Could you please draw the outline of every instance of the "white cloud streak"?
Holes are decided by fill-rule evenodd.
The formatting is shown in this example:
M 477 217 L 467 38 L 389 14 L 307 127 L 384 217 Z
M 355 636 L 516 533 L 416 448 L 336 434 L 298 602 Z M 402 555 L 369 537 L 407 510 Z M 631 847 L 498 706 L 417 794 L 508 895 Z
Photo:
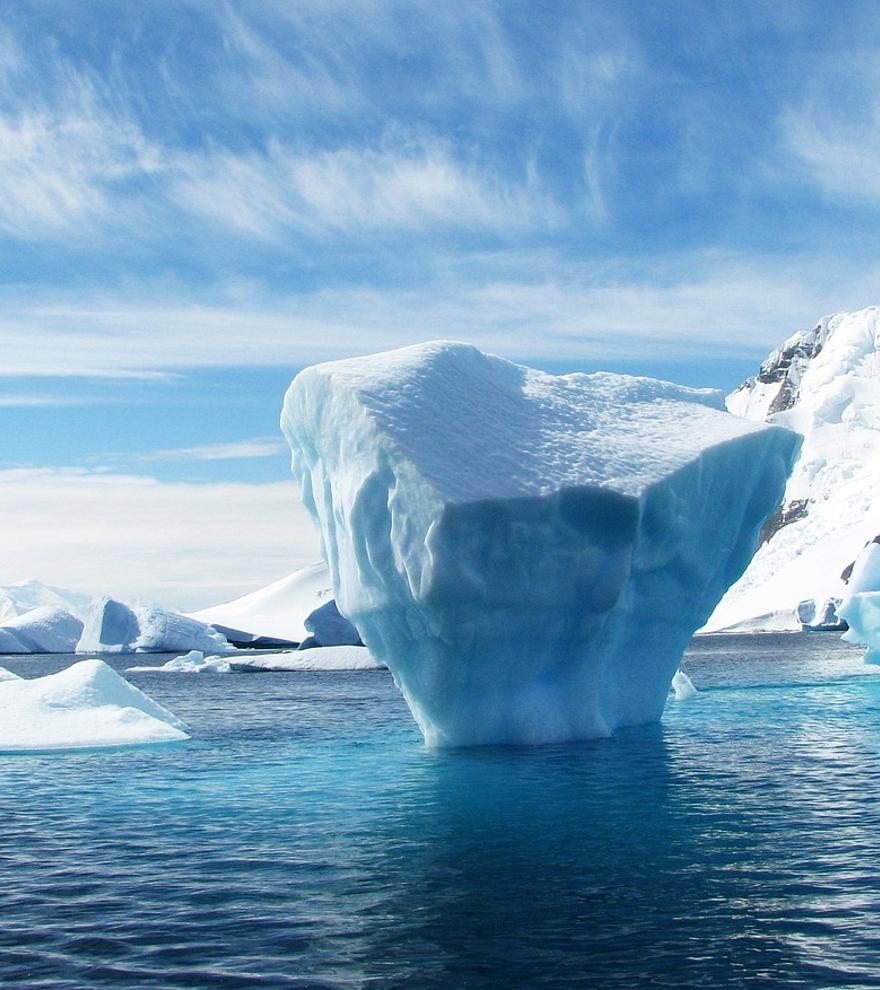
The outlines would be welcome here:
M 256 459 L 289 455 L 289 448 L 283 440 L 273 438 L 261 437 L 237 441 L 182 448 L 165 449 L 142 455 L 139 459 L 145 461 L 220 461 L 246 459 Z
M 82 469 L 47 469 L 0 470 L 0 516 L 4 521 L 0 584 L 32 578 L 86 592 L 130 598 L 147 597 L 176 608 L 191 609 L 215 603 L 255 589 L 320 557 L 317 538 L 292 482 L 261 484 L 216 483 L 212 484 L 162 483 L 148 477 L 90 473 Z
M 390 348 L 433 338 L 460 339 L 508 356 L 600 360 L 638 354 L 642 359 L 698 355 L 702 358 L 738 356 L 769 348 L 798 326 L 808 326 L 825 313 L 869 304 L 880 295 L 880 269 L 806 265 L 769 258 L 708 257 L 703 253 L 647 268 L 638 280 L 611 266 L 597 273 L 588 266 L 557 266 L 545 259 L 529 279 L 521 267 L 532 259 L 513 258 L 508 266 L 499 260 L 497 277 L 476 282 L 453 270 L 446 280 L 415 289 L 372 290 L 343 288 L 284 297 L 238 296 L 218 290 L 216 300 L 198 305 L 182 301 L 160 287 L 123 298 L 59 298 L 38 306 L 10 295 L 3 299 L 0 335 L 4 345 L 4 375 L 92 376 L 148 373 L 157 369 L 184 370 L 199 367 L 287 365 L 291 370 L 315 361 Z

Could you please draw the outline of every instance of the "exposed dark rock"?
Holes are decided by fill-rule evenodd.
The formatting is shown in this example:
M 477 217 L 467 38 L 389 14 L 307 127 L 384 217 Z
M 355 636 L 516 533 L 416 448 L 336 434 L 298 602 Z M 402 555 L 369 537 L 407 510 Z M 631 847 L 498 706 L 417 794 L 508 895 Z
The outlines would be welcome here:
M 765 523 L 761 530 L 759 537 L 759 547 L 768 542 L 778 532 L 784 527 L 807 517 L 809 513 L 808 507 L 809 503 L 807 499 L 797 499 L 781 506 Z

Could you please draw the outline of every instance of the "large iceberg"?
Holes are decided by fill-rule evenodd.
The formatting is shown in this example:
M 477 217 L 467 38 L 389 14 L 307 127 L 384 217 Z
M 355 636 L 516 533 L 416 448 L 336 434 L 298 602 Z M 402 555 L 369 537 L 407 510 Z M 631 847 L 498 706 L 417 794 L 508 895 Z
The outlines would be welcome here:
M 787 430 L 748 422 L 725 413 L 721 394 L 648 379 L 601 373 L 555 377 L 493 357 L 465 344 L 433 342 L 383 354 L 311 367 L 298 375 L 287 392 L 282 420 L 306 505 L 318 525 L 340 610 L 355 624 L 372 655 L 390 668 L 428 744 L 443 746 L 498 743 L 539 743 L 586 738 L 659 718 L 686 643 L 751 559 L 761 525 L 779 504 L 800 440 Z
M 129 683 L 100 659 L 82 660 L 59 673 L 33 679 L 24 679 L 14 676 L 0 676 L 0 752 L 111 747 L 177 741 L 189 738 L 185 725 L 170 712 Z
M 97 601 L 86 619 L 82 635 L 76 648 L 77 653 L 98 652 L 168 652 L 190 650 L 206 652 L 229 652 L 232 648 L 223 634 L 202 622 L 189 617 L 170 612 L 146 603 L 125 604 L 106 597 Z

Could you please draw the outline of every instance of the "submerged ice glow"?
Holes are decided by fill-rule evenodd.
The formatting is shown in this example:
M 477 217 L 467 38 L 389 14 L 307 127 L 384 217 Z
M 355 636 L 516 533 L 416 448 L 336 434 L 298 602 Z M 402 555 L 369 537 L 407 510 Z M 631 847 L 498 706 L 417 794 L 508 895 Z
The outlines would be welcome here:
M 793 433 L 729 416 L 719 393 L 613 374 L 552 376 L 483 354 L 471 345 L 435 342 L 365 358 L 315 366 L 299 374 L 288 391 L 282 421 L 307 507 L 317 522 L 341 611 L 354 622 L 371 653 L 390 667 L 427 742 L 437 745 L 536 743 L 587 738 L 660 717 L 677 664 L 689 639 L 750 561 L 761 524 L 778 504 L 800 442 Z

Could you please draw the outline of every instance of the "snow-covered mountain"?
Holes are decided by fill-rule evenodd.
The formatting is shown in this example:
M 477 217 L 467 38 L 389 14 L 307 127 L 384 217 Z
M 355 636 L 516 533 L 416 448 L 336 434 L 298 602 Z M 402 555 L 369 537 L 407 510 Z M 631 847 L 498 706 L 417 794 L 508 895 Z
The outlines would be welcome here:
M 812 331 L 796 333 L 768 357 L 755 377 L 749 379 L 727 398 L 728 409 L 736 415 L 789 427 L 805 436 L 801 454 L 790 479 L 780 511 L 765 526 L 763 542 L 743 577 L 728 591 L 704 630 L 736 629 L 801 629 L 797 608 L 802 603 L 800 619 L 812 623 L 820 618 L 827 600 L 845 597 L 844 573 L 865 545 L 880 533 L 880 307 L 825 317 Z
M 82 619 L 91 608 L 95 600 L 92 595 L 46 585 L 36 580 L 29 580 L 7 585 L 0 586 L 0 623 L 6 622 L 37 608 L 48 607 L 65 610 Z

